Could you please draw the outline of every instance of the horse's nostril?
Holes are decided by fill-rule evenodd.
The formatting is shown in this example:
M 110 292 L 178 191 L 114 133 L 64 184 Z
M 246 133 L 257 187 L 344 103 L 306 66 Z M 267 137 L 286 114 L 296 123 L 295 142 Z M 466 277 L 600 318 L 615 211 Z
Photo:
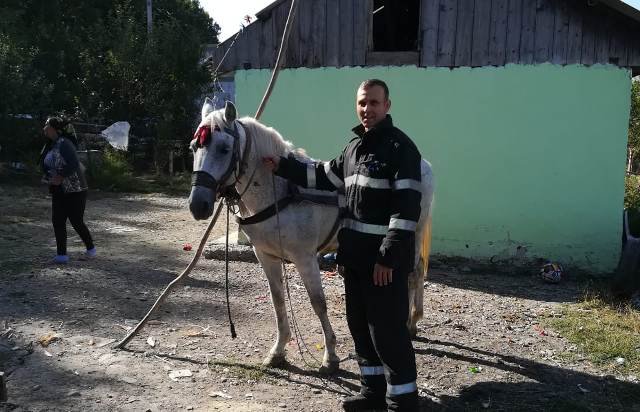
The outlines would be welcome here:
M 199 211 L 201 215 L 205 215 L 208 213 L 209 207 L 208 202 L 201 202 L 200 204 Z

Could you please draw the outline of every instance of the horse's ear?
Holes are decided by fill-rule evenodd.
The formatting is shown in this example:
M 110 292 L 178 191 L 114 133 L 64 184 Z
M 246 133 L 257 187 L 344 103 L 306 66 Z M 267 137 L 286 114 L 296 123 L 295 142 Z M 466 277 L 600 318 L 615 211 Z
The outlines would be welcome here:
M 229 124 L 236 120 L 237 116 L 237 111 L 235 106 L 232 102 L 228 101 L 226 101 L 225 106 L 225 110 L 224 114 L 225 122 Z
M 202 120 L 204 120 L 207 115 L 212 112 L 215 108 L 215 106 L 212 100 L 207 97 L 206 97 L 202 107 L 201 112 Z

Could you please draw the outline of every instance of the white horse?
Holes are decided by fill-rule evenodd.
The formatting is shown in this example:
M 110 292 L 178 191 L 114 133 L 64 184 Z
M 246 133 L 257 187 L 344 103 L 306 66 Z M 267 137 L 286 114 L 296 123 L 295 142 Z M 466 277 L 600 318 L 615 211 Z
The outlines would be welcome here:
M 260 123 L 252 118 L 246 117 L 238 120 L 235 106 L 228 102 L 223 110 L 214 111 L 207 98 L 202 110 L 202 120 L 192 144 L 194 155 L 193 184 L 189 200 L 189 208 L 195 219 L 205 219 L 211 216 L 215 203 L 221 192 L 235 189 L 240 219 L 258 215 L 260 222 L 242 224 L 241 228 L 250 241 L 267 277 L 277 322 L 278 333 L 275 343 L 262 364 L 275 367 L 285 361 L 285 345 L 292 338 L 286 309 L 282 275 L 281 258 L 294 263 L 307 290 L 311 303 L 323 329 L 325 348 L 321 372 L 333 372 L 339 367 L 339 359 L 335 351 L 336 339 L 327 314 L 326 302 L 316 253 L 336 250 L 337 244 L 336 229 L 339 223 L 337 202 L 332 205 L 303 200 L 286 205 L 282 200 L 290 197 L 291 185 L 286 180 L 276 176 L 273 185 L 273 174 L 263 164 L 262 157 L 288 156 L 291 152 L 300 160 L 312 162 L 301 150 L 294 151 L 291 143 L 284 140 L 277 131 Z M 430 213 L 434 186 L 429 162 L 423 161 L 423 181 L 422 212 L 416 235 L 416 267 L 409 279 L 410 309 L 408 327 L 413 337 L 416 333 L 416 324 L 422 316 L 423 294 L 423 281 L 428 265 L 431 220 Z M 266 208 L 272 211 L 275 197 L 280 201 L 279 217 L 263 212 Z M 299 188 L 302 193 L 332 197 L 331 193 Z

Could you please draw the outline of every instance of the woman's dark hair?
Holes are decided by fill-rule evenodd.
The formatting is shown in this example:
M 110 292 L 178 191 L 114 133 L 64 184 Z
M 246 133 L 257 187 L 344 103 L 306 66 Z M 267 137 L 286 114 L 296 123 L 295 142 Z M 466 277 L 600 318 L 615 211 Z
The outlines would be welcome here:
M 58 135 L 65 138 L 73 143 L 73 144 L 77 149 L 78 142 L 73 129 L 71 122 L 67 119 L 55 116 L 51 116 L 46 119 L 45 126 L 49 126 L 53 128 L 57 131 Z

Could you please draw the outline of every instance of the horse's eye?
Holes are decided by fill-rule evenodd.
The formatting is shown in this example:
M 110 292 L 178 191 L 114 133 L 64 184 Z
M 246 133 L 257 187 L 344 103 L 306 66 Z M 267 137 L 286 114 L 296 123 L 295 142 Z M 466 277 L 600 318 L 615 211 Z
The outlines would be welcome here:
M 230 148 L 228 146 L 224 145 L 220 145 L 217 147 L 217 151 L 222 154 L 227 154 L 230 152 Z

